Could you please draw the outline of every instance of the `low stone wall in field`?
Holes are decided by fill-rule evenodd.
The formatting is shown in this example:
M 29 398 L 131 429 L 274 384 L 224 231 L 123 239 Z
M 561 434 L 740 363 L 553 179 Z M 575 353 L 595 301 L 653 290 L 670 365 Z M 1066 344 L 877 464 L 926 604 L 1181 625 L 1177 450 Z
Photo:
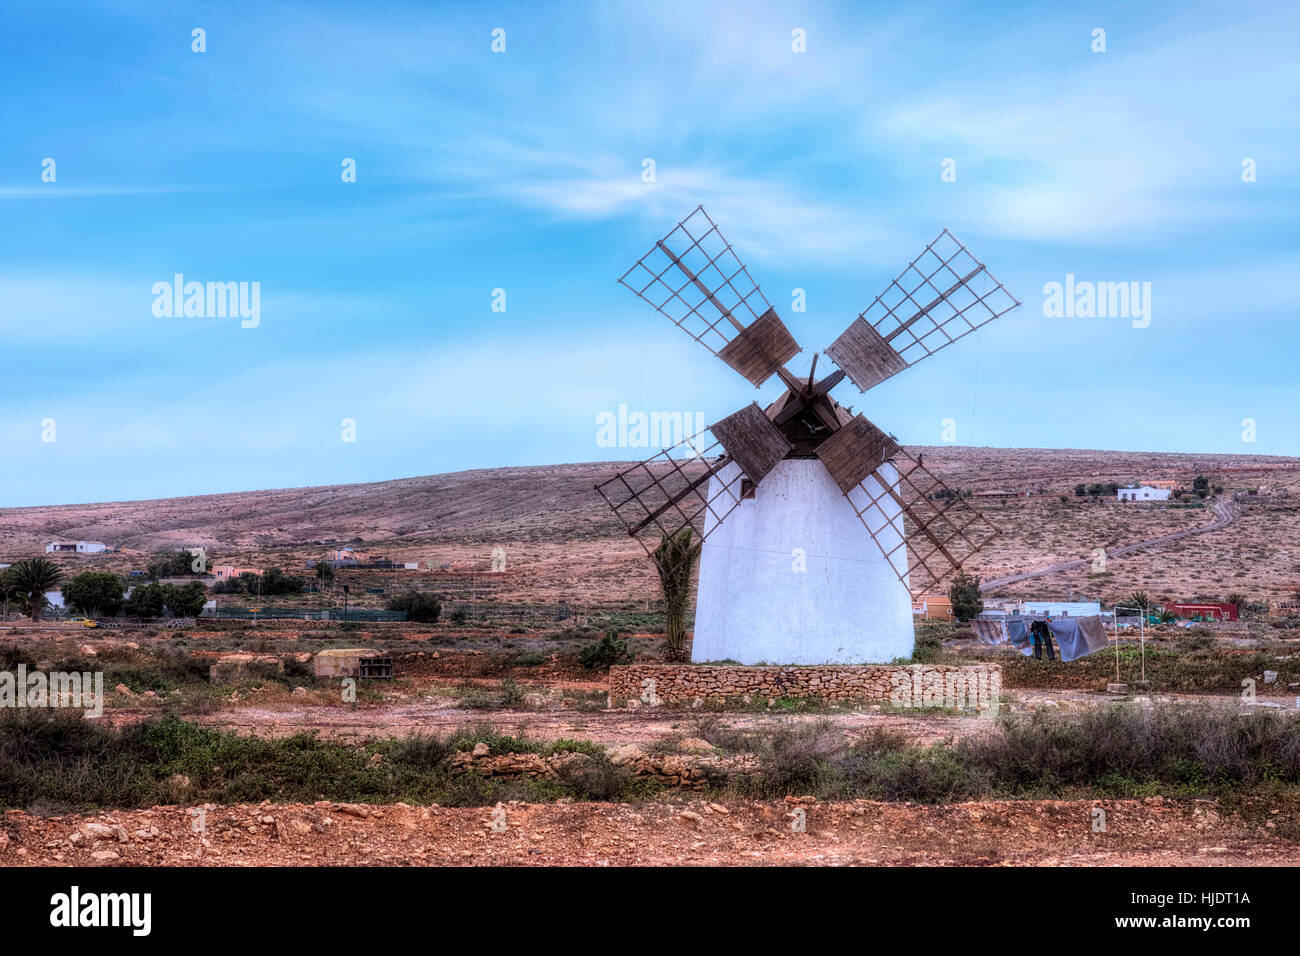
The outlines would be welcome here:
M 874 703 L 899 707 L 931 707 L 978 710 L 996 709 L 1002 681 L 1000 665 L 951 666 L 947 665 L 866 665 L 764 666 L 670 664 L 635 664 L 610 667 L 610 707 L 636 707 L 675 703 L 698 706 L 742 699 L 812 698 L 832 702 Z

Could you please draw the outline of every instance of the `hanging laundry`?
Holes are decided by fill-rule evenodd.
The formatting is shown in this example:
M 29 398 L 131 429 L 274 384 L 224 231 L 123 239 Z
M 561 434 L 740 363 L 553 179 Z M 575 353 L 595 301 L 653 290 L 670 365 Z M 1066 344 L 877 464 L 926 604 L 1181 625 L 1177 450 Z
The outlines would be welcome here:
M 997 620 L 973 620 L 972 626 L 978 638 L 985 644 L 994 645 L 1004 643 L 1007 639 L 1007 635 L 1003 621 Z
M 1080 634 L 1084 640 L 1089 654 L 1107 648 L 1109 641 L 1100 616 L 1093 615 L 1085 617 L 1078 618 Z
M 1042 659 L 1045 648 L 1047 660 L 1055 660 L 1055 652 L 1053 647 L 1052 634 L 1048 621 L 1034 621 L 1029 629 L 1033 644 L 1033 657 Z
M 1028 633 L 1028 626 L 1025 620 L 1020 618 L 1009 618 L 1004 622 L 1006 628 L 1007 640 L 1016 646 L 1020 646 L 1031 643 Z
M 1005 623 L 1007 634 L 1007 640 L 1018 650 L 1027 657 L 1033 654 L 1032 646 L 1033 642 L 1030 636 L 1027 622 L 1023 618 L 1008 618 Z
M 1061 651 L 1061 660 L 1068 662 L 1105 648 L 1107 644 L 1106 635 L 1098 615 L 1078 618 L 1067 617 L 1049 621 L 1049 628 Z

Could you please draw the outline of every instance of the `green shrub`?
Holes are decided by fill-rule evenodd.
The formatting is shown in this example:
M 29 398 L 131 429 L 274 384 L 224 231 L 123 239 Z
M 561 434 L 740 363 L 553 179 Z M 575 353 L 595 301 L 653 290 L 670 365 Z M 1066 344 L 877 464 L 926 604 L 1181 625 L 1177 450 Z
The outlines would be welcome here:
M 944 653 L 941 638 L 933 632 L 922 632 L 916 634 L 912 661 L 918 663 L 927 663 L 932 662 Z
M 609 631 L 599 640 L 583 647 L 579 652 L 579 663 L 585 669 L 605 669 L 617 664 L 630 663 L 634 657 L 627 652 L 626 642 L 620 639 L 617 631 Z
M 434 623 L 439 619 L 442 609 L 441 603 L 437 596 L 427 592 L 422 592 L 411 589 L 402 592 L 388 599 L 387 606 L 389 610 L 406 612 L 406 620 L 424 623 Z

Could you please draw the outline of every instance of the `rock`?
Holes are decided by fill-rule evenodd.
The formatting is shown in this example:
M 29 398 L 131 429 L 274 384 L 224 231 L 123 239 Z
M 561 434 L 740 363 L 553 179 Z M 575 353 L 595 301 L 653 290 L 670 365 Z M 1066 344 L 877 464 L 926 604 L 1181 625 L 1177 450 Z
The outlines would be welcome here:
M 613 747 L 607 751 L 608 758 L 616 767 L 636 762 L 645 758 L 645 753 L 638 747 L 632 744 L 626 744 Z
M 473 757 L 478 758 L 489 756 L 490 748 L 486 743 L 478 742 L 474 747 L 471 753 Z
M 307 688 L 303 686 L 298 686 L 292 691 L 292 695 L 297 696 L 306 696 L 308 692 Z
M 136 697 L 135 693 L 123 683 L 120 683 L 114 688 L 116 692 L 128 697 Z
M 552 756 L 549 763 L 554 770 L 573 770 L 589 762 L 591 758 L 586 754 L 579 752 L 566 752 Z
M 79 649 L 82 654 L 89 657 L 97 656 L 97 651 L 93 646 L 82 644 Z
M 688 738 L 681 740 L 678 746 L 679 750 L 690 753 L 711 753 L 714 749 L 712 744 L 707 741 L 700 738 Z
M 692 823 L 697 826 L 703 822 L 703 817 L 698 813 L 688 810 L 680 812 L 679 817 Z
M 332 807 L 341 814 L 359 818 L 367 818 L 370 814 L 369 808 L 363 805 L 355 804 L 337 804 Z
M 88 822 L 84 824 L 82 829 L 85 834 L 96 839 L 106 839 L 115 837 L 114 827 L 109 825 L 93 822 Z
M 1129 686 L 1125 683 L 1116 683 L 1112 682 L 1107 684 L 1107 693 L 1121 695 L 1126 695 L 1129 691 Z
M 120 859 L 120 854 L 116 851 L 112 850 L 101 850 L 92 852 L 91 857 L 100 861 L 108 861 Z

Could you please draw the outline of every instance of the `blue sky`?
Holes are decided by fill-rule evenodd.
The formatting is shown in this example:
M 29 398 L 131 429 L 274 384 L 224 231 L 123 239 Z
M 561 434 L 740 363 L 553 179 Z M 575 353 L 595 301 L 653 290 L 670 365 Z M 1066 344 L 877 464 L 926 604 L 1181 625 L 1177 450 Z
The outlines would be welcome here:
M 943 419 L 955 419 L 959 444 L 1292 455 L 1299 445 L 1300 259 L 1300 15 L 1293 4 L 910 5 L 695 3 L 423 4 L 35 4 L 10 6 L 0 41 L 0 218 L 0 506 L 114 500 L 386 479 L 472 468 L 647 457 L 651 450 L 598 448 L 596 415 L 616 409 L 701 411 L 708 422 L 781 392 L 775 378 L 758 393 L 615 280 L 697 203 L 704 203 L 805 349 L 791 368 L 805 368 L 943 226 L 957 234 L 1025 306 L 863 396 L 846 383 L 835 394 L 910 444 L 940 444 Z M 154 317 L 152 286 L 180 272 L 189 280 L 260 282 L 261 325 L 244 329 L 237 319 Z M 1082 280 L 1151 282 L 1152 323 L 1043 316 L 1043 286 L 1070 273 Z M 791 289 L 806 289 L 807 312 L 791 313 Z M 357 182 L 340 181 L 343 158 L 357 160 Z M 193 28 L 206 30 L 206 53 L 191 51 Z M 44 158 L 56 160 L 56 182 L 41 182 Z M 506 52 L 491 51 L 493 29 L 505 29 Z M 806 31 L 806 53 L 792 51 L 792 30 Z M 495 288 L 506 289 L 506 312 L 491 310 Z M 341 441 L 343 418 L 355 420 L 355 442 Z M 955 160 L 956 182 L 941 181 L 943 160 Z M 1105 29 L 1106 52 L 1093 52 L 1093 29 Z M 1242 441 L 1244 418 L 1255 420 L 1257 441 Z M 642 182 L 643 159 L 655 160 L 655 182 Z M 1256 182 L 1242 182 L 1245 158 L 1255 160 Z

